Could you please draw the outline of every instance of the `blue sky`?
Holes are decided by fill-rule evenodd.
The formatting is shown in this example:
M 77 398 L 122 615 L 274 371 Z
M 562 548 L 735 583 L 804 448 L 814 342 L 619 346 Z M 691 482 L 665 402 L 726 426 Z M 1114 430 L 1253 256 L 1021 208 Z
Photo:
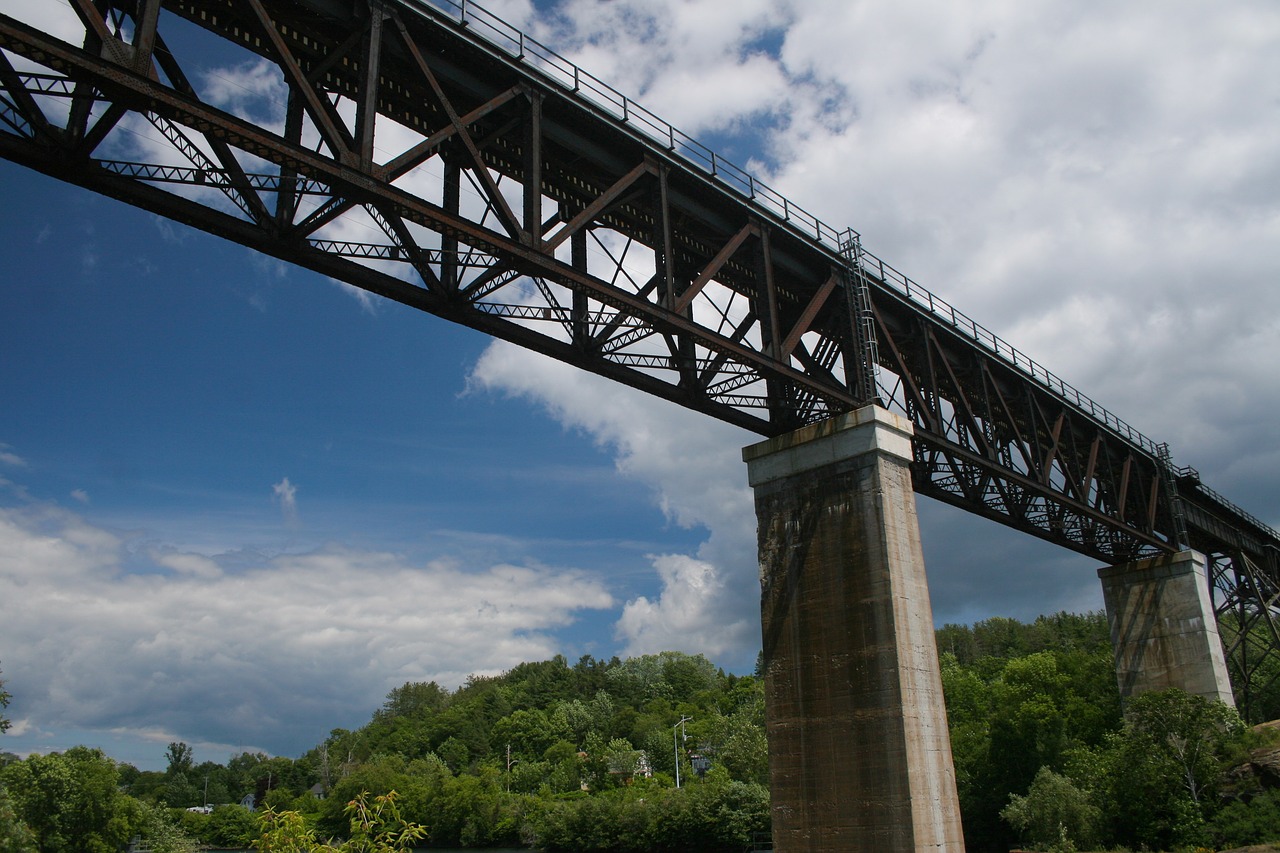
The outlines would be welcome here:
M 611 656 L 681 649 L 746 672 L 760 647 L 753 517 L 738 449 L 756 437 L 234 246 L 0 161 L 0 233 L 7 248 L 0 284 L 0 654 L 15 724 L 0 748 L 25 754 L 89 742 L 141 767 L 161 767 L 167 742 L 186 740 L 202 761 L 249 749 L 296 756 L 337 726 L 356 727 L 403 681 L 435 679 L 446 685 L 554 654 Z M 1280 524 L 1280 372 L 1280 108 L 1280 10 L 1268 0 L 1227 0 L 1207 21 L 1194 3 L 1132 2 L 1121 9 L 1051 0 L 1036 10 L 1011 0 L 973 9 L 942 2 L 736 2 L 730 12 L 714 0 L 569 0 L 535 7 L 513 0 L 492 7 L 689 133 L 713 141 L 824 221 L 858 228 L 871 250 L 917 279 L 1200 469 L 1206 482 L 1273 525 Z M 1099 608 L 1102 600 L 1091 561 L 922 500 L 920 508 L 937 622 Z M 237 56 L 203 56 L 198 77 L 229 103 L 270 113 L 272 86 Z M 0 10 L 58 28 L 66 6 L 0 0 Z

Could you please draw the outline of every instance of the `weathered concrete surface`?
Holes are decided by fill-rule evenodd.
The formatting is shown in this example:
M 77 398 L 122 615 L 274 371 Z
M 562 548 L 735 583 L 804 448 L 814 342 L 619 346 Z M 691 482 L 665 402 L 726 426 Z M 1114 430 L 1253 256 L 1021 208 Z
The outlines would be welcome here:
M 1205 556 L 1191 550 L 1178 553 L 1100 569 L 1098 573 L 1103 585 L 1104 598 L 1115 655 L 1117 678 L 1122 697 L 1174 687 L 1235 706 L 1207 581 Z
M 766 703 L 775 849 L 780 853 L 854 851 L 889 853 L 963 850 L 960 816 L 915 504 L 908 465 L 911 458 L 911 423 L 881 408 L 869 407 L 744 449 L 756 503 L 761 571 Z

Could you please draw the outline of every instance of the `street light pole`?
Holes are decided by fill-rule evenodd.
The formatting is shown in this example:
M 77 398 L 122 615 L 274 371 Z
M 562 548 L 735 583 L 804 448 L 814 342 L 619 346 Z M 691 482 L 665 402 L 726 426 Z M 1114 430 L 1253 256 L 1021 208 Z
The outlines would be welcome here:
M 673 725 L 673 747 L 675 762 L 675 776 L 677 789 L 681 788 L 680 779 L 680 772 L 679 745 L 676 739 L 676 729 L 680 728 L 683 735 L 683 729 L 685 722 L 692 721 L 692 717 L 688 717 L 682 716 L 677 724 Z
M 506 750 L 507 756 L 506 768 L 507 772 L 507 792 L 510 793 L 511 785 L 510 775 L 512 766 L 516 763 L 519 763 L 519 759 L 512 759 L 511 754 L 511 745 L 507 744 Z

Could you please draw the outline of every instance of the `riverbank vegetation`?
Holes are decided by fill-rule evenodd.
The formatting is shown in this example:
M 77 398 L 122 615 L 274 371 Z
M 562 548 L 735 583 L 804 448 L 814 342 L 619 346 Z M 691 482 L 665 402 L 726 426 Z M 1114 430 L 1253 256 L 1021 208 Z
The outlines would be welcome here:
M 350 804 L 393 795 L 397 819 L 420 829 L 429 845 L 532 847 L 552 851 L 740 851 L 769 833 L 768 766 L 762 681 L 757 675 L 728 675 L 702 656 L 671 652 L 628 659 L 530 662 L 495 677 L 474 676 L 455 691 L 430 682 L 398 686 L 359 730 L 337 729 L 298 759 L 241 753 L 224 764 L 194 762 L 186 744 L 170 744 L 165 772 L 141 772 L 84 747 L 0 764 L 0 853 L 113 851 L 136 834 L 156 839 L 155 850 L 184 850 L 185 839 L 226 847 L 246 846 L 272 829 L 260 819 L 264 810 L 314 839 L 347 837 L 352 831 Z M 1040 850 L 1215 850 L 1280 839 L 1280 745 L 1244 725 L 1232 709 L 1175 691 L 1144 695 L 1120 707 L 1105 619 L 1100 615 L 1059 614 L 1027 624 L 1003 618 L 937 631 L 966 840 L 971 853 L 1021 845 Z

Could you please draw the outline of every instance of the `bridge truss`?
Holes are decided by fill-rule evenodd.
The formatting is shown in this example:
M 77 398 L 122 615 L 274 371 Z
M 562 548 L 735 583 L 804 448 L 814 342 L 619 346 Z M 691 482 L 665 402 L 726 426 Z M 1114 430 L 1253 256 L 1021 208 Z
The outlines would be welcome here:
M 69 0 L 63 38 L 0 14 L 0 155 L 34 169 L 550 356 L 765 435 L 776 435 L 875 400 L 916 425 L 913 473 L 916 491 L 1112 564 L 1193 547 L 1209 555 L 1214 599 L 1242 707 L 1268 692 L 1280 652 L 1280 534 L 1202 485 L 1194 471 L 1174 468 L 1167 451 L 863 248 L 856 232 L 835 230 L 546 47 L 466 0 Z M 197 72 L 213 55 L 229 64 L 247 60 L 285 93 L 275 114 L 264 118 L 235 109 Z

